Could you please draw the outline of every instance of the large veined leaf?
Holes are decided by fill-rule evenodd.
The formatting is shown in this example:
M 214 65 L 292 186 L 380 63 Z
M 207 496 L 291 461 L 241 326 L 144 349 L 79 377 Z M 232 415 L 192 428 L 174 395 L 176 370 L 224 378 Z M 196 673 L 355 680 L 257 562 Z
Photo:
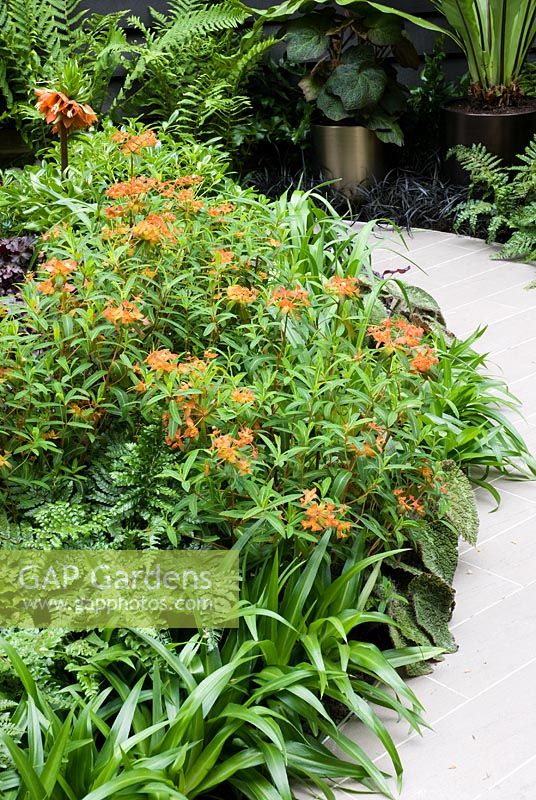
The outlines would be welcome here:
M 367 32 L 369 40 L 375 45 L 380 46 L 385 46 L 392 45 L 399 42 L 402 38 L 403 24 L 403 20 L 395 15 L 383 14 L 377 13 L 367 20 L 368 28 Z
M 287 56 L 290 62 L 297 63 L 309 61 L 316 61 L 324 56 L 328 48 L 328 40 L 325 33 L 329 28 L 330 20 L 320 14 L 303 19 L 292 20 L 285 27 L 285 39 L 287 43 Z
M 340 98 L 332 94 L 323 87 L 319 93 L 317 99 L 317 105 L 318 107 L 328 119 L 337 122 L 349 117 L 352 114 L 346 110 Z
M 413 605 L 416 619 L 419 625 L 430 637 L 434 644 L 449 652 L 455 652 L 457 648 L 448 626 L 454 604 L 454 590 L 447 583 L 437 576 L 424 573 L 412 580 L 409 585 L 409 593 L 413 600 Z
M 342 64 L 333 71 L 325 86 L 326 91 L 339 97 L 344 107 L 348 111 L 360 110 L 378 104 L 385 89 L 388 78 L 382 69 L 371 67 L 360 68 L 351 64 Z
M 403 144 L 403 133 L 401 127 L 393 118 L 386 114 L 375 114 L 367 118 L 367 127 L 375 132 L 378 138 L 382 141 L 389 144 L 394 144 L 400 146 Z
M 473 490 L 470 481 L 454 461 L 448 461 L 443 464 L 445 476 L 446 497 L 448 502 L 446 516 L 458 535 L 474 546 L 477 542 L 479 527 L 479 518 Z

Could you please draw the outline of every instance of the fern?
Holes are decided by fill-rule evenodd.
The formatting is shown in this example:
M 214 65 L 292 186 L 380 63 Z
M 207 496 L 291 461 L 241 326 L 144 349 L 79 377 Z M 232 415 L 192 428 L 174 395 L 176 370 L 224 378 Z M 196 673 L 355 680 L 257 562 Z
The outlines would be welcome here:
M 66 61 L 77 58 L 84 70 L 89 90 L 88 102 L 99 112 L 107 96 L 110 79 L 119 65 L 129 68 L 125 54 L 132 50 L 119 23 L 124 14 L 113 14 L 102 17 L 94 15 L 88 17 L 79 0 L 3 0 L 0 10 L 0 93 L 4 98 L 6 110 L 0 119 L 12 119 L 28 143 L 35 149 L 45 144 L 45 128 L 35 108 L 34 88 L 55 83 Z
M 152 26 L 149 30 L 138 18 L 130 18 L 129 23 L 134 26 L 142 39 L 137 64 L 128 76 L 123 89 L 115 103 L 116 107 L 120 106 L 129 114 L 137 114 L 141 108 L 149 118 L 166 119 L 173 118 L 173 131 L 180 135 L 193 133 L 208 140 L 219 136 L 227 147 L 231 146 L 234 127 L 245 120 L 250 113 L 250 101 L 245 91 L 247 80 L 259 66 L 263 55 L 274 43 L 273 39 L 264 40 L 256 30 L 241 36 L 234 29 L 246 19 L 250 12 L 239 0 L 226 0 L 212 5 L 203 0 L 173 0 L 168 16 L 152 10 Z
M 479 221 L 484 220 L 488 223 L 488 243 L 506 238 L 506 242 L 495 257 L 502 259 L 530 261 L 536 261 L 536 135 L 523 153 L 518 156 L 518 163 L 510 168 L 502 166 L 500 159 L 490 153 L 480 144 L 469 147 L 460 146 L 453 149 L 462 167 L 470 173 L 470 195 L 478 191 L 482 199 L 471 198 L 459 207 L 456 222 L 456 229 L 466 222 L 474 232 Z

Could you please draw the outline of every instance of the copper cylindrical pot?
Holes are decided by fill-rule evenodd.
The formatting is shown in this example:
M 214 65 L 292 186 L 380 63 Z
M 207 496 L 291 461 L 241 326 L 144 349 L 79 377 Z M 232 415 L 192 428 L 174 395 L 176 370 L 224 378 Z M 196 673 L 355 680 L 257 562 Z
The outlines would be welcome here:
M 363 182 L 371 176 L 382 178 L 388 170 L 387 146 L 379 140 L 373 132 L 363 126 L 341 125 L 312 125 L 312 143 L 316 165 L 325 179 L 337 181 L 335 187 L 347 193 L 352 192 L 352 187 Z
M 442 143 L 445 151 L 456 145 L 470 145 L 481 142 L 488 150 L 501 158 L 506 165 L 511 165 L 518 154 L 522 153 L 536 132 L 536 105 L 531 108 L 512 108 L 506 113 L 499 113 L 491 111 L 477 111 L 466 109 L 459 105 L 459 100 L 441 109 L 441 127 Z M 463 184 L 468 182 L 467 173 L 460 167 L 455 158 L 451 157 L 445 161 L 445 174 L 453 181 Z

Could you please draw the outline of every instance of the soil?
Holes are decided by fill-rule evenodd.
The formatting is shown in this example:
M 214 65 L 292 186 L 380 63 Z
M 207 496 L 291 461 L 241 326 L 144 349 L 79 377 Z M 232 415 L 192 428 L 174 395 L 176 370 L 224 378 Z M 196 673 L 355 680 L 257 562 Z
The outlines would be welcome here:
M 514 105 L 506 106 L 484 104 L 476 98 L 466 97 L 448 103 L 447 108 L 478 114 L 487 114 L 495 116 L 500 115 L 516 115 L 525 113 L 536 112 L 536 98 L 526 98 Z

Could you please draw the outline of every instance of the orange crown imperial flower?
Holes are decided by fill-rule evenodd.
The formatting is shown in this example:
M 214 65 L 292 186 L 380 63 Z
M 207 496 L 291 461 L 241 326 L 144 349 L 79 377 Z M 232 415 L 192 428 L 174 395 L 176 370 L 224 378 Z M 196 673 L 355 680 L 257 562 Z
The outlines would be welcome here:
M 49 89 L 36 89 L 35 93 L 38 99 L 36 107 L 45 118 L 46 123 L 52 125 L 52 132 L 57 133 L 61 124 L 68 132 L 72 129 L 84 129 L 89 127 L 97 121 L 97 116 L 91 107 L 87 104 L 78 102 L 67 97 L 64 93 Z

